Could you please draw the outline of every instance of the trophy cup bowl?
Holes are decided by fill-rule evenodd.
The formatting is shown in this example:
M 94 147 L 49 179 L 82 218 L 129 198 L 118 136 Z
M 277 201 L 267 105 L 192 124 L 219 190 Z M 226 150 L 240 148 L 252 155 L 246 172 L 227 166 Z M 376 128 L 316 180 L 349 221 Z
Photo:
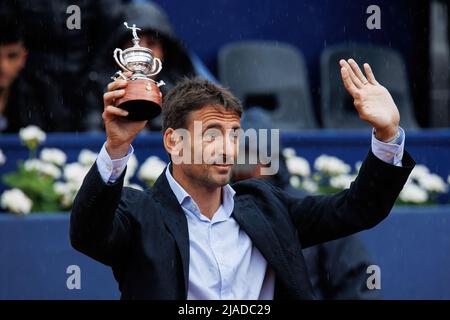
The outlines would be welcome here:
M 127 110 L 129 113 L 126 118 L 133 121 L 150 120 L 154 118 L 160 114 L 162 110 L 162 96 L 159 87 L 165 83 L 163 81 L 157 82 L 151 78 L 162 70 L 162 64 L 160 59 L 152 56 L 150 49 L 138 46 L 139 39 L 136 33 L 137 28 L 135 26 L 131 27 L 124 23 L 126 27 L 133 30 L 134 39 L 133 40 L 134 46 L 123 50 L 116 48 L 113 55 L 116 62 L 123 71 L 127 72 L 131 72 L 131 76 L 127 77 L 122 73 L 118 72 L 121 78 L 127 80 L 128 83 L 123 97 L 115 101 L 115 106 Z

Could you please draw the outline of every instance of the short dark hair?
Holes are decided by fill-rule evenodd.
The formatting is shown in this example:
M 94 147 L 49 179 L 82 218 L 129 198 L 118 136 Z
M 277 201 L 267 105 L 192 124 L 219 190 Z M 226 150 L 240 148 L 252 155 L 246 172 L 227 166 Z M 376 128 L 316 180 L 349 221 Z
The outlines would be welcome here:
M 168 92 L 163 99 L 162 117 L 163 119 L 163 133 L 169 128 L 177 129 L 180 128 L 187 128 L 187 121 L 190 112 L 198 110 L 208 105 L 217 105 L 222 106 L 227 110 L 234 111 L 240 117 L 243 111 L 240 101 L 228 90 L 204 79 L 196 78 L 185 78 Z
M 8 45 L 12 44 L 21 43 L 25 44 L 25 33 L 23 25 L 23 22 L 19 20 L 14 18 L 14 16 L 10 15 L 5 15 L 1 14 L 0 17 L 0 45 Z

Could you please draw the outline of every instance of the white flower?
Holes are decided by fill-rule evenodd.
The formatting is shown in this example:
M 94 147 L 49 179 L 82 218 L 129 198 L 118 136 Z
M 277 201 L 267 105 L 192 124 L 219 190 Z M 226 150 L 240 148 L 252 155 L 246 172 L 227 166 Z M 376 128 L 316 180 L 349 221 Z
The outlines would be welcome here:
M 340 174 L 342 175 L 335 176 L 330 178 L 330 185 L 335 188 L 338 189 L 348 189 L 353 181 L 355 180 L 356 176 L 352 175 L 344 174 Z
M 98 156 L 98 154 L 92 151 L 87 149 L 84 149 L 80 151 L 78 158 L 78 162 L 82 164 L 84 166 L 91 167 L 95 162 Z
M 291 174 L 300 176 L 305 177 L 310 175 L 311 173 L 310 166 L 307 160 L 303 158 L 295 156 L 293 157 L 287 158 L 286 163 L 288 170 Z
M 166 165 L 166 163 L 157 157 L 155 156 L 149 156 L 151 157 L 147 158 L 145 162 L 143 163 L 138 172 L 138 178 L 143 181 L 149 182 L 153 182 L 160 176 L 164 169 Z
M 447 181 L 450 185 L 450 174 L 447 179 Z
M 76 195 L 77 190 L 74 185 L 75 184 L 60 182 L 56 182 L 54 185 L 54 189 L 56 193 L 60 196 L 60 202 L 63 206 L 67 208 L 71 206 Z
M 296 188 L 298 188 L 300 186 L 301 182 L 299 177 L 297 176 L 291 176 L 289 181 L 291 186 L 292 186 Z
M 414 167 L 414 168 L 410 174 L 409 178 L 419 181 L 423 178 L 426 178 L 430 173 L 429 169 L 424 165 L 418 164 Z
M 81 163 L 76 163 L 71 163 L 66 165 L 64 168 L 64 178 L 68 181 L 75 181 L 82 180 L 89 170 L 89 168 L 87 168 L 80 164 Z
M 46 138 L 46 136 L 45 132 L 40 129 L 39 127 L 32 125 L 31 125 L 24 128 L 20 129 L 19 134 L 20 139 L 30 148 L 34 148 L 38 145 L 44 142 Z
M 41 172 L 46 175 L 53 177 L 55 179 L 59 179 L 61 176 L 61 171 L 58 167 L 53 164 L 49 163 L 44 163 L 41 169 Z
M 37 159 L 29 159 L 24 162 L 24 167 L 27 171 L 31 171 L 34 170 L 40 172 L 40 169 L 43 163 L 41 160 Z
M 428 200 L 428 196 L 427 192 L 415 184 L 413 183 L 406 183 L 403 189 L 400 193 L 399 197 L 401 201 L 412 203 L 416 203 L 416 204 L 425 202 Z
M 69 184 L 70 184 L 72 189 L 74 190 L 78 190 L 81 186 L 84 179 L 84 178 L 89 170 L 89 167 L 84 166 L 79 163 L 69 163 L 71 164 L 67 164 L 64 168 L 64 177 Z
M 445 182 L 439 175 L 435 174 L 429 174 L 426 176 L 424 176 L 419 179 L 419 185 L 427 191 L 432 192 L 443 193 L 447 192 L 447 186 Z
M 6 158 L 2 150 L 0 148 L 0 166 L 4 164 L 5 164 L 6 160 Z
M 65 153 L 61 150 L 56 148 L 43 148 L 40 154 L 40 159 L 45 162 L 50 163 L 52 163 L 60 167 L 64 165 L 67 159 L 67 157 Z
M 25 170 L 30 171 L 35 171 L 42 174 L 49 176 L 55 179 L 59 179 L 61 176 L 61 170 L 55 165 L 51 163 L 44 162 L 38 159 L 29 159 L 24 162 L 24 166 Z
M 130 179 L 133 177 L 138 167 L 138 161 L 135 155 L 133 153 L 129 159 L 127 163 L 127 167 L 126 172 L 124 179 L 125 185 L 129 184 Z
M 67 194 L 62 196 L 60 202 L 62 206 L 66 208 L 70 208 L 72 205 L 76 195 L 76 193 L 70 193 L 72 194 Z
M 29 214 L 31 210 L 33 202 L 19 189 L 15 188 L 10 190 L 5 191 L 1 196 L 0 203 L 3 208 L 9 210 L 14 213 L 19 214 Z
M 291 148 L 284 148 L 282 152 L 283 156 L 287 159 L 288 159 L 295 156 L 296 154 L 296 153 L 295 149 Z
M 37 159 L 29 159 L 24 162 L 24 166 L 25 170 L 30 171 L 35 171 L 40 172 L 40 169 L 43 163 L 41 160 Z
M 310 179 L 305 179 L 302 185 L 305 190 L 311 193 L 314 193 L 318 191 L 318 184 L 312 180 Z
M 330 175 L 334 175 L 347 174 L 351 171 L 351 167 L 347 164 L 338 158 L 336 157 L 325 155 L 321 155 L 316 159 L 314 163 L 314 167 L 317 171 L 321 171 L 326 173 Z
M 61 182 L 55 182 L 54 185 L 54 189 L 56 194 L 60 195 L 64 195 L 68 194 L 72 192 L 71 185 L 67 183 Z

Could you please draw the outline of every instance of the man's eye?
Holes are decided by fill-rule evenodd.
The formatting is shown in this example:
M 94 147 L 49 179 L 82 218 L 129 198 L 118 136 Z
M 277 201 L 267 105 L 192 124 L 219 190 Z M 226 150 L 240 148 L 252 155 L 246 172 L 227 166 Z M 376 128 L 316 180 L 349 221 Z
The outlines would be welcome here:
M 8 55 L 8 59 L 12 60 L 17 58 L 18 57 L 18 53 L 9 53 Z
M 206 132 L 204 136 L 209 139 L 213 139 L 217 137 L 217 133 L 211 132 Z

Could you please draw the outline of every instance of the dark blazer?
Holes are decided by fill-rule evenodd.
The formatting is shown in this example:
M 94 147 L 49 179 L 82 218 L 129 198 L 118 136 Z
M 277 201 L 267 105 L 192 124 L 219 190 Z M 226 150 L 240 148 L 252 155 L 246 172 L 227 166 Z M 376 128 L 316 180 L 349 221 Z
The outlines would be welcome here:
M 119 284 L 122 299 L 186 299 L 189 275 L 189 239 L 187 221 L 184 213 L 169 185 L 164 174 L 160 176 L 153 187 L 144 192 L 129 188 L 123 188 L 123 176 L 113 185 L 104 184 L 95 163 L 87 175 L 74 203 L 70 223 L 70 239 L 74 248 L 111 267 Z M 232 185 L 236 192 L 233 216 L 263 255 L 276 275 L 275 298 L 300 299 L 314 299 L 301 248 L 339 238 L 374 226 L 388 215 L 415 163 L 405 150 L 402 167 L 397 167 L 381 161 L 370 151 L 361 168 L 358 176 L 349 189 L 330 196 L 309 196 L 302 198 L 294 197 L 262 180 L 250 179 Z

